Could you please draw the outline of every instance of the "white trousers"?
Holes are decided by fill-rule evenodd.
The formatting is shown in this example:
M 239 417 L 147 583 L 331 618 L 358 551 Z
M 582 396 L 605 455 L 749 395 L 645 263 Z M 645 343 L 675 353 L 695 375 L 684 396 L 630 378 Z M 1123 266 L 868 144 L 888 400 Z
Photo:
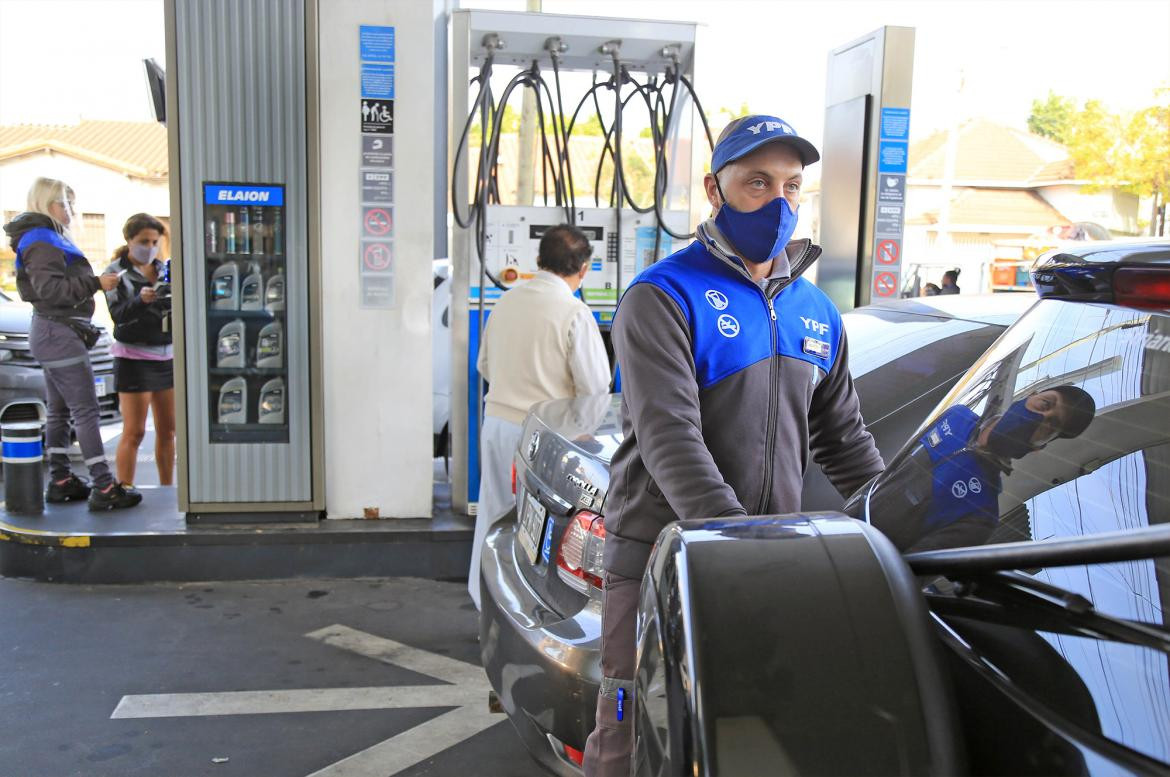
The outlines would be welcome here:
M 491 526 L 506 514 L 516 504 L 511 485 L 511 470 L 513 457 L 518 446 L 522 429 L 521 425 L 492 416 L 485 416 L 480 434 L 480 453 L 481 467 L 480 484 L 470 569 L 468 576 L 468 591 L 477 609 L 480 609 L 480 562 L 482 545 Z

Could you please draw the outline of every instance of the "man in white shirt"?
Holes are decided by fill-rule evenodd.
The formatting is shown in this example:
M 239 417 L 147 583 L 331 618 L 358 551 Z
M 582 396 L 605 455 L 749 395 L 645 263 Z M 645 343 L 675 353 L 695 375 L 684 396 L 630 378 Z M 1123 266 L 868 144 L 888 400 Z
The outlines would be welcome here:
M 489 527 L 506 513 L 515 502 L 511 487 L 511 464 L 528 410 L 536 403 L 550 399 L 607 393 L 610 383 L 609 362 L 596 321 L 587 305 L 574 296 L 590 266 L 591 246 L 584 232 L 570 225 L 551 226 L 540 239 L 537 276 L 503 294 L 490 315 L 480 345 L 477 368 L 488 384 L 480 439 L 481 473 L 476 523 L 468 588 L 478 610 L 480 549 Z

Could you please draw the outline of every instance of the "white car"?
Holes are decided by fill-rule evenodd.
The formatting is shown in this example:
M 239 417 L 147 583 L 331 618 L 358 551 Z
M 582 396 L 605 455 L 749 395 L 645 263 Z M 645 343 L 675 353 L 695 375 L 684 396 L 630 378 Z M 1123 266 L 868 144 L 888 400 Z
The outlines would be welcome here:
M 432 311 L 433 361 L 433 413 L 434 457 L 449 455 L 450 382 L 451 374 L 451 332 L 450 328 L 451 268 L 449 259 L 435 259 L 433 263 L 433 275 L 434 285 Z

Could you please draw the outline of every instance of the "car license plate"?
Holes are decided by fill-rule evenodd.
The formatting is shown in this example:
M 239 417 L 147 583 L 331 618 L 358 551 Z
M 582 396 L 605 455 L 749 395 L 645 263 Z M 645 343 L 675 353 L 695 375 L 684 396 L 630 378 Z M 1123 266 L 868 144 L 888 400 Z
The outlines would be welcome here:
M 104 397 L 107 393 L 107 388 L 105 378 L 98 377 L 100 378 L 95 378 L 95 392 L 98 397 Z
M 539 541 L 543 534 L 544 523 L 547 515 L 546 509 L 536 498 L 526 493 L 524 502 L 518 535 L 520 542 L 526 553 L 529 563 L 535 564 L 538 556 Z

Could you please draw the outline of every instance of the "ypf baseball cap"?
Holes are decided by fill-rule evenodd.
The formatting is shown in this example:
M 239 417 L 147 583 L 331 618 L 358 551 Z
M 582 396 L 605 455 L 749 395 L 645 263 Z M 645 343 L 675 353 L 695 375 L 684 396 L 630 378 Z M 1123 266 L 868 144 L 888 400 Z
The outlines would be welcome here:
M 713 150 L 711 162 L 711 170 L 714 174 L 727 164 L 743 157 L 765 144 L 773 142 L 783 143 L 790 146 L 798 153 L 805 167 L 820 160 L 819 152 L 809 141 L 800 137 L 789 123 L 777 117 L 765 115 L 752 115 L 737 119 L 724 130 L 724 134 Z

